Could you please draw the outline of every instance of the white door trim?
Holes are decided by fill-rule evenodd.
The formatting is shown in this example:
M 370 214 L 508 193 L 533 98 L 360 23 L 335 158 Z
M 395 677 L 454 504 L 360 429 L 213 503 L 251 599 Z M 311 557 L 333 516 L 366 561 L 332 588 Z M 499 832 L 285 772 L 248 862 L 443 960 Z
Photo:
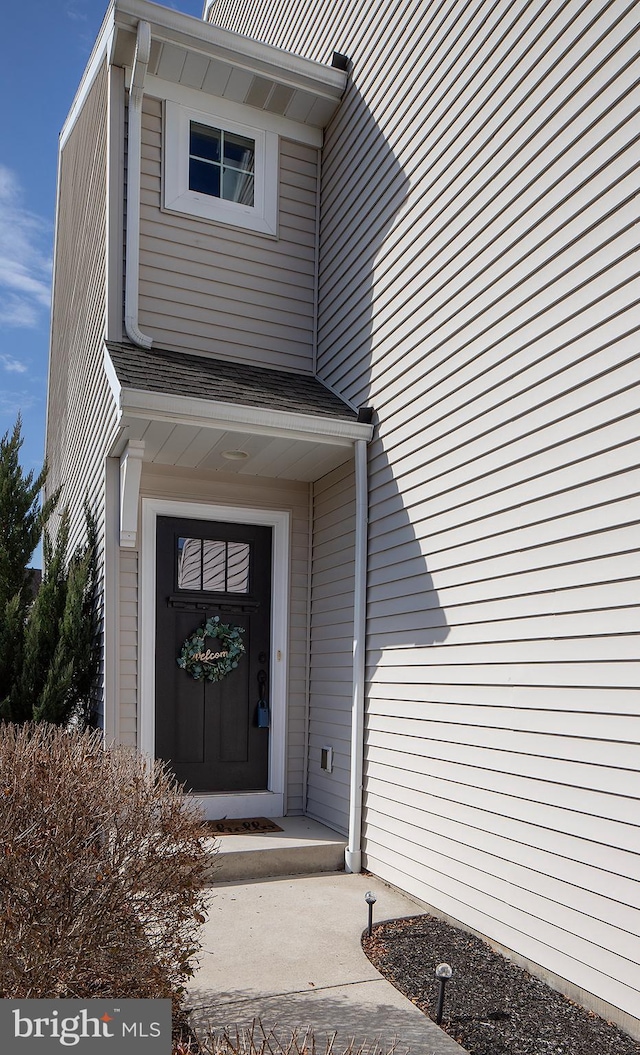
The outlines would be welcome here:
M 271 725 L 268 791 L 231 794 L 217 793 L 197 796 L 209 818 L 256 816 L 282 817 L 285 813 L 288 662 L 289 621 L 289 576 L 290 512 L 221 505 L 214 503 L 142 498 L 142 533 L 140 553 L 139 633 L 140 647 L 138 726 L 138 745 L 141 752 L 151 757 L 155 755 L 155 649 L 156 627 L 156 522 L 158 515 L 254 525 L 269 526 L 273 528 L 271 626 L 271 682 L 270 689 Z

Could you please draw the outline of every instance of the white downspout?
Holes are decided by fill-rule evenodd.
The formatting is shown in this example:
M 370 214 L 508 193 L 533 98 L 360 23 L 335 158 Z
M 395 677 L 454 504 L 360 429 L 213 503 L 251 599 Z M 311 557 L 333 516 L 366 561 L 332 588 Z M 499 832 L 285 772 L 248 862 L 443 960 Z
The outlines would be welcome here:
M 367 454 L 367 441 L 355 440 L 355 490 L 356 494 L 355 529 L 354 633 L 353 644 L 353 684 L 351 738 L 350 799 L 348 847 L 345 851 L 345 868 L 347 872 L 360 872 L 362 867 L 361 837 L 363 784 L 365 652 L 368 509 Z
M 144 81 L 151 50 L 151 28 L 148 22 L 138 21 L 137 36 L 129 95 L 128 122 L 126 246 L 125 309 L 125 327 L 127 335 L 134 344 L 147 349 L 152 346 L 152 338 L 140 331 L 138 324 L 139 265 L 140 219 L 141 140 Z
M 303 809 L 306 813 L 308 799 L 309 753 L 309 744 L 311 709 L 311 619 L 313 586 L 312 577 L 314 526 L 314 504 L 313 483 L 309 483 L 308 502 L 308 513 L 307 582 L 306 631 L 305 689 L 304 749 L 303 780 L 302 797 Z

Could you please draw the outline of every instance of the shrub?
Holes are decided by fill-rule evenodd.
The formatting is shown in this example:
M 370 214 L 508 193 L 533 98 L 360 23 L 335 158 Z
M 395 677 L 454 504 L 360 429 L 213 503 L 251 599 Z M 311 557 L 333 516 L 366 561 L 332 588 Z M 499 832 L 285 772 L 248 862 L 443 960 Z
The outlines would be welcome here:
M 371 1043 L 352 1040 L 336 1043 L 336 1034 L 317 1040 L 312 1029 L 284 1030 L 266 1029 L 261 1022 L 255 1020 L 251 1026 L 241 1029 L 227 1029 L 219 1033 L 210 1033 L 204 1038 L 174 1042 L 172 1055 L 395 1055 L 397 1049 L 395 1045 L 389 1047 L 381 1046 L 375 1041 Z
M 179 997 L 185 980 L 193 973 L 200 924 L 204 922 L 204 887 L 211 875 L 211 845 L 199 815 L 166 769 L 123 747 L 103 747 L 100 733 L 67 730 L 45 724 L 0 727 L 0 998 Z

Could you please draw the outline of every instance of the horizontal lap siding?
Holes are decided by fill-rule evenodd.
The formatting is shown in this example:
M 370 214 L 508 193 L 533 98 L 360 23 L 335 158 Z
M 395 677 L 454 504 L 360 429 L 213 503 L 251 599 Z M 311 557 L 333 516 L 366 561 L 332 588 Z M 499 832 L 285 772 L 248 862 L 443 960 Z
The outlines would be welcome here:
M 638 434 L 638 93 L 640 37 L 637 4 L 614 3 L 414 3 L 370 0 L 331 7 L 278 0 L 266 13 L 229 0 L 215 8 L 221 24 L 326 62 L 335 48 L 353 60 L 353 82 L 327 135 L 323 161 L 318 365 L 320 376 L 355 404 L 372 403 L 380 421 L 371 449 L 365 824 L 367 867 L 610 1005 L 620 1021 L 639 1031 L 640 981 L 637 965 L 640 859 L 638 536 L 640 478 Z
M 140 325 L 161 346 L 304 372 L 312 370 L 315 255 L 317 152 L 309 147 L 280 139 L 279 238 L 271 239 L 228 226 L 161 211 L 162 102 L 148 97 L 144 101 L 141 192 Z
M 119 648 L 119 708 L 118 741 L 132 747 L 137 746 L 138 680 L 139 675 L 138 654 L 139 561 L 137 551 L 120 550 L 119 572 L 119 605 L 118 626 Z
M 102 441 L 112 425 L 111 400 L 103 368 L 103 343 L 105 315 L 107 75 L 104 68 L 97 76 L 73 131 L 64 145 L 61 157 L 55 269 L 54 274 L 56 299 L 52 325 L 51 382 L 49 397 L 47 448 L 50 490 L 63 486 L 62 505 L 69 505 L 72 519 L 71 544 L 76 545 L 83 536 L 84 523 L 83 506 L 85 492 L 102 516 L 104 499 L 104 462 Z M 84 466 L 81 475 L 76 470 L 78 465 Z
M 312 579 L 309 751 L 307 812 L 340 832 L 348 831 L 352 680 L 353 602 L 354 576 L 354 516 L 355 508 L 353 463 L 350 461 L 314 484 L 314 521 Z M 320 768 L 321 749 L 326 746 L 333 747 L 333 769 L 330 774 Z
M 62 487 L 59 508 L 68 507 L 70 514 L 70 553 L 77 545 L 86 543 L 84 505 L 86 499 L 98 525 L 100 577 L 98 619 L 102 627 L 104 596 L 103 582 L 105 513 L 105 447 L 114 422 L 114 405 L 103 370 L 103 343 L 105 324 L 106 270 L 107 67 L 98 72 L 74 127 L 61 151 L 59 178 L 56 246 L 54 269 L 55 299 L 52 319 L 46 450 L 49 469 L 47 491 Z M 101 710 L 101 698 L 95 701 Z M 56 516 L 51 524 L 55 531 Z

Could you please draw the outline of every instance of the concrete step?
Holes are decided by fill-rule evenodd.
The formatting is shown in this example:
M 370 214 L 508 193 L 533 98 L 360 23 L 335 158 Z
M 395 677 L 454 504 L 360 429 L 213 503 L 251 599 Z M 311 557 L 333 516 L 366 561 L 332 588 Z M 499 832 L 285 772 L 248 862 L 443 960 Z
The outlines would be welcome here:
M 336 832 L 315 821 L 305 817 L 272 818 L 283 831 L 259 834 L 225 835 L 217 838 L 218 847 L 212 878 L 213 883 L 230 882 L 280 876 L 340 871 L 344 869 L 344 852 L 348 841 Z

